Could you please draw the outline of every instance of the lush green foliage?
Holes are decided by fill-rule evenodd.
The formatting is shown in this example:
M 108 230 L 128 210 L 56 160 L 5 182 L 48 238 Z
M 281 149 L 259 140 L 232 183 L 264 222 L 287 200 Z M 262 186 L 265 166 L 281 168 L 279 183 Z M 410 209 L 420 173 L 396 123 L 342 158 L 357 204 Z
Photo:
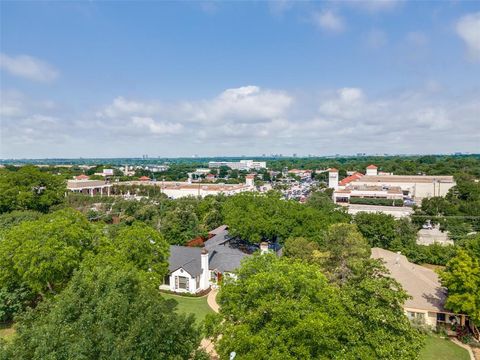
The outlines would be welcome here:
M 325 241 L 324 248 L 326 253 L 325 260 L 322 264 L 323 271 L 329 275 L 330 279 L 343 285 L 353 274 L 357 269 L 362 267 L 364 262 L 370 257 L 371 251 L 367 242 L 362 235 L 357 229 L 355 225 L 349 224 L 333 224 L 329 229 Z
M 385 206 L 403 206 L 403 200 L 401 199 L 395 199 L 371 198 L 367 198 L 351 197 L 349 202 L 352 204 L 374 205 Z
M 47 212 L 53 206 L 61 203 L 64 200 L 65 186 L 63 179 L 57 176 L 42 172 L 37 168 L 33 166 L 23 166 L 17 171 L 10 171 L 6 170 L 0 171 L 0 213 L 9 212 L 15 210 L 33 210 L 43 212 Z
M 468 252 L 464 250 L 459 250 L 456 256 L 448 262 L 446 267 L 440 274 L 442 285 L 448 288 L 448 295 L 445 307 L 456 313 L 463 313 L 468 315 L 473 322 L 480 326 L 480 259 L 470 256 Z
M 86 252 L 92 251 L 101 235 L 96 230 L 80 213 L 70 209 L 66 209 L 44 216 L 37 220 L 23 222 L 9 230 L 0 242 L 0 284 L 25 284 L 35 292 L 43 296 L 56 293 L 64 287 L 70 278 L 74 270 L 78 267 Z
M 329 206 L 322 210 L 312 206 L 305 206 L 295 201 L 282 200 L 276 192 L 266 194 L 244 193 L 227 198 L 223 207 L 224 222 L 229 226 L 230 234 L 254 243 L 264 240 L 284 242 L 288 237 L 304 237 L 321 243 L 329 225 L 334 223 L 347 221 L 350 217 L 340 209 L 333 209 Z
M 11 344 L 7 346 L 0 358 L 7 359 L 143 359 L 190 359 L 199 345 L 200 337 L 199 331 L 194 325 L 194 317 L 175 314 L 175 302 L 167 301 L 161 297 L 155 287 L 146 285 L 133 266 L 114 267 L 110 265 L 105 265 L 87 269 L 83 268 L 75 274 L 67 288 L 53 300 L 43 303 L 34 311 L 30 311 L 22 317 L 17 327 L 17 333 Z
M 228 281 L 223 285 L 218 299 L 221 305 L 221 312 L 216 322 L 212 321 L 209 328 L 213 336 L 223 335 L 217 339 L 216 347 L 222 359 L 227 359 L 230 352 L 235 350 L 241 359 L 388 359 L 415 359 L 422 342 L 419 333 L 412 328 L 403 313 L 401 305 L 407 296 L 393 280 L 376 273 L 370 278 L 363 274 L 358 276 L 351 285 L 340 288 L 330 284 L 317 266 L 287 259 L 279 259 L 272 255 L 255 256 L 246 261 L 238 272 L 238 281 Z M 372 276 L 374 267 L 364 271 Z M 376 268 L 381 268 L 377 262 Z

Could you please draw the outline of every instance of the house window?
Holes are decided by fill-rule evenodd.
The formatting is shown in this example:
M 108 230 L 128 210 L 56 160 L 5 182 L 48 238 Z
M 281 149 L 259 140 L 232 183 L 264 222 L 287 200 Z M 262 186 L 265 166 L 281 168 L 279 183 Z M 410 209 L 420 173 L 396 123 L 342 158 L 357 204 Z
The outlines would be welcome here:
M 437 313 L 437 321 L 441 322 L 445 322 L 446 320 L 446 318 L 445 313 Z
M 170 275 L 166 275 L 164 278 L 164 284 L 166 285 L 170 285 Z
M 188 285 L 189 281 L 187 277 L 179 276 L 177 277 L 178 285 L 177 283 L 177 288 L 182 289 L 188 290 Z
M 411 321 L 415 321 L 423 323 L 425 320 L 425 314 L 423 313 L 407 311 L 407 316 Z

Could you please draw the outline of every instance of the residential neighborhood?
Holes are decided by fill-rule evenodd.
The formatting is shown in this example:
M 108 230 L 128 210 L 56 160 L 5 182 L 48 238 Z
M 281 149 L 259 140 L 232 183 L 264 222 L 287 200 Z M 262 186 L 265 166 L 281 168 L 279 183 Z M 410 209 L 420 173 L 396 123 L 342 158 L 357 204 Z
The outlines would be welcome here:
M 0 360 L 480 360 L 480 2 L 389 0 L 256 1 L 0 0 Z

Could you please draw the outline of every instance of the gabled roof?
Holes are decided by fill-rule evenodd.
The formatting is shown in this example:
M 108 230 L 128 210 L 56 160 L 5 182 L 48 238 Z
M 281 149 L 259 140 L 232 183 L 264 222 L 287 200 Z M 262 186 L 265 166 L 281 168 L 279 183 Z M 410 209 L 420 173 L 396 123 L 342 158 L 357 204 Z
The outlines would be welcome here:
M 89 179 L 89 176 L 85 175 L 86 174 L 82 174 L 75 177 L 77 178 L 75 179 L 80 180 L 85 180 Z
M 445 312 L 444 305 L 446 297 L 446 289 L 441 286 L 438 276 L 434 271 L 424 267 L 409 262 L 405 256 L 380 248 L 372 248 L 372 258 L 383 260 L 387 269 L 389 270 L 390 276 L 400 283 L 405 291 L 413 298 L 405 301 L 405 307 L 410 308 L 438 312 Z
M 141 181 L 145 181 L 150 180 L 150 178 L 146 176 L 143 176 L 138 179 Z
M 330 168 L 329 167 L 328 172 L 338 172 L 338 169 L 334 168 Z
M 201 256 L 202 248 L 194 247 L 190 247 L 180 246 L 170 245 L 169 270 L 170 273 L 182 268 L 186 271 L 193 277 L 201 274 Z
M 377 166 L 376 166 L 372 164 L 368 166 L 367 165 L 367 169 L 377 169 Z
M 357 172 L 343 179 L 339 182 L 339 185 L 342 186 L 349 184 L 351 182 L 361 178 L 363 176 L 365 176 L 361 173 Z

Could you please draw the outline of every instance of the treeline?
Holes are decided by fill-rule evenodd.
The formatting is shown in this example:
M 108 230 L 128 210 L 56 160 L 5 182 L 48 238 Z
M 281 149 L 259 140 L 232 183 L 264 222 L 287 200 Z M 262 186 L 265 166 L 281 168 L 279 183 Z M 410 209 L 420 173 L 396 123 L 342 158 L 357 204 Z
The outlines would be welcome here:
M 307 169 L 327 169 L 331 167 L 337 168 L 341 178 L 346 176 L 346 171 L 356 171 L 364 173 L 367 166 L 373 164 L 379 167 L 379 171 L 388 172 L 392 172 L 398 175 L 414 175 L 418 174 L 435 175 L 444 175 L 467 174 L 480 178 L 480 155 L 476 155 L 460 155 L 456 156 L 444 155 L 412 156 L 375 156 L 355 157 L 333 158 L 290 158 L 273 160 L 267 162 L 267 166 L 274 170 L 281 170 L 286 167 L 290 169 L 292 168 Z
M 47 358 L 64 359 L 82 358 L 89 359 L 125 358 L 174 359 L 205 359 L 206 354 L 198 350 L 202 330 L 195 325 L 193 317 L 176 314 L 176 303 L 163 299 L 158 292 L 158 285 L 166 274 L 168 266 L 169 246 L 160 233 L 147 225 L 139 222 L 114 228 L 110 228 L 102 223 L 91 223 L 80 213 L 72 209 L 63 209 L 18 223 L 11 222 L 0 236 L 0 322 L 16 320 L 16 334 L 10 342 L 0 341 L 0 359 L 43 359 Z

